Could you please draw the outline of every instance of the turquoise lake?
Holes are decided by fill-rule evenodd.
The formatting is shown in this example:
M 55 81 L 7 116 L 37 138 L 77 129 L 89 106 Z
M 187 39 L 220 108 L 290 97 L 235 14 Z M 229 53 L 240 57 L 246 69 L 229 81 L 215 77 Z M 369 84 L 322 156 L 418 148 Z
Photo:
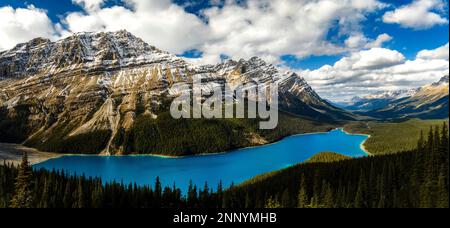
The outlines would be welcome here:
M 206 181 L 210 187 L 215 188 L 221 180 L 225 188 L 232 183 L 238 184 L 258 175 L 282 169 L 302 162 L 320 152 L 329 151 L 353 157 L 362 157 L 367 155 L 361 148 L 361 144 L 369 137 L 362 135 L 350 135 L 339 129 L 325 133 L 321 133 L 291 136 L 273 144 L 258 147 L 242 149 L 221 154 L 175 158 L 165 158 L 153 156 L 112 156 L 108 157 L 98 156 L 65 156 L 34 165 L 36 169 L 44 168 L 49 170 L 56 169 L 79 175 L 83 174 L 89 177 L 101 177 L 104 182 L 111 182 L 136 183 L 140 185 L 153 185 L 157 176 L 160 178 L 163 186 L 171 186 L 175 183 L 183 192 L 187 191 L 190 180 L 197 186 L 202 188 Z

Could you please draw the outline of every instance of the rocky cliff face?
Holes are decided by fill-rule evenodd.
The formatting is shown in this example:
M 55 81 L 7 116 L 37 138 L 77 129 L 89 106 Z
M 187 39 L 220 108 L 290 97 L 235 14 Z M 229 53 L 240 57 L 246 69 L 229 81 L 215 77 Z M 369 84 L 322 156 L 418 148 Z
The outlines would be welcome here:
M 86 138 L 98 137 L 91 147 L 95 148 L 92 152 L 101 150 L 106 154 L 116 153 L 119 149 L 113 145 L 118 133 L 131 128 L 138 117 L 143 115 L 156 119 L 160 110 L 166 108 L 163 104 L 165 99 L 180 93 L 178 89 L 191 82 L 193 77 L 200 75 L 211 83 L 227 84 L 232 87 L 236 85 L 254 80 L 261 82 L 280 82 L 281 108 L 298 115 L 310 118 L 332 120 L 347 117 L 346 113 L 330 105 L 319 97 L 300 76 L 293 73 L 281 73 L 273 66 L 256 57 L 249 60 L 229 61 L 214 66 L 193 66 L 177 56 L 167 53 L 147 44 L 140 39 L 125 31 L 110 33 L 80 33 L 55 42 L 39 38 L 18 45 L 14 48 L 0 53 L 0 131 L 2 141 L 15 142 L 25 142 L 29 145 L 38 147 L 43 144 L 53 145 L 68 139 L 73 143 L 82 142 Z M 53 147 L 44 147 L 50 151 Z

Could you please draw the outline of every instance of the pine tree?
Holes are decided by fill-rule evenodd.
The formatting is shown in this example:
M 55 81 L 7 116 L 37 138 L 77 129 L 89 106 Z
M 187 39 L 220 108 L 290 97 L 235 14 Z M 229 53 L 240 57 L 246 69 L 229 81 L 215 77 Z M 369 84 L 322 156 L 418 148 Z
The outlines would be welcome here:
M 66 208 L 71 208 L 73 203 L 73 200 L 71 186 L 70 181 L 67 181 L 67 185 L 66 183 L 63 199 L 63 207 Z
M 307 208 L 309 204 L 308 199 L 308 195 L 307 195 L 305 179 L 304 175 L 303 173 L 301 179 L 300 190 L 298 196 L 298 208 Z
M 448 126 L 446 122 L 444 122 L 443 125 L 441 136 L 441 146 L 443 150 L 448 152 L 449 144 L 449 137 L 448 132 L 449 134 L 448 130 L 449 132 Z
M 448 170 L 449 156 L 449 152 L 448 154 L 449 148 L 449 141 L 448 128 L 446 123 L 444 121 L 443 127 L 441 133 L 440 143 L 439 148 L 439 157 L 440 161 L 439 162 L 443 163 L 446 169 Z
M 368 208 L 367 187 L 367 185 L 364 173 L 361 171 L 359 182 L 356 194 L 355 196 L 354 205 L 355 208 Z
M 249 195 L 249 193 L 247 193 L 245 197 L 245 207 L 246 209 L 251 208 L 251 203 L 252 205 L 251 199 Z
M 101 208 L 102 206 L 103 191 L 102 184 L 99 180 L 98 182 L 94 189 L 92 193 L 91 200 L 93 209 L 94 208 Z
M 432 201 L 430 193 L 430 188 L 431 182 L 430 180 L 426 180 L 422 185 L 419 192 L 419 197 L 420 201 L 419 206 L 421 208 L 430 208 L 432 204 Z
M 200 192 L 200 205 L 204 208 L 208 208 L 209 200 L 208 201 L 209 197 L 209 188 L 207 183 L 206 181 L 202 192 L 201 190 Z
M 311 199 L 311 204 L 310 202 L 309 208 L 320 208 L 322 207 L 320 203 L 320 198 L 318 194 L 316 193 L 314 193 Z
M 77 190 L 77 202 L 76 207 L 79 208 L 84 208 L 86 207 L 84 191 L 83 186 L 83 179 L 81 178 L 78 179 Z
M 440 141 L 441 143 L 441 134 L 439 126 L 436 126 L 435 129 L 433 143 L 434 151 L 432 151 L 436 154 L 440 152 L 439 151 L 441 145 Z
M 376 207 L 379 208 L 385 208 L 386 206 L 386 199 L 385 192 L 384 179 L 383 174 L 382 174 L 378 176 L 377 181 L 377 186 L 376 191 L 378 195 L 378 201 Z
M 191 208 L 195 208 L 197 203 L 198 194 L 197 193 L 197 188 L 193 184 L 191 179 L 189 186 L 187 198 L 188 207 Z
M 18 174 L 15 185 L 15 194 L 11 201 L 11 208 L 32 208 L 32 201 L 33 201 L 31 188 L 32 184 L 32 174 L 31 169 L 28 162 L 28 156 L 25 152 L 22 159 L 22 162 L 19 167 Z
M 275 198 L 270 197 L 267 201 L 265 205 L 265 208 L 271 209 L 280 208 L 282 207 L 278 200 L 274 199 Z
M 283 208 L 290 208 L 291 202 L 289 191 L 288 189 L 285 189 L 283 192 L 281 199 L 281 204 Z
M 448 208 L 449 206 L 449 196 L 448 187 L 446 183 L 448 180 L 447 181 L 448 175 L 448 169 L 442 168 L 438 178 L 438 182 L 437 186 L 438 190 L 437 195 L 437 205 L 435 205 L 439 208 Z M 445 173 L 445 172 L 447 172 L 447 179 Z
M 161 183 L 159 177 L 157 177 L 155 182 L 154 193 L 154 203 L 156 208 L 160 208 L 161 207 L 162 193 L 162 188 Z
M 423 152 L 425 145 L 424 137 L 423 132 L 423 130 L 421 130 L 420 135 L 419 141 L 418 142 L 417 149 L 420 153 Z
M 330 184 L 328 183 L 327 182 L 325 189 L 324 197 L 323 202 L 323 206 L 326 208 L 334 208 L 334 201 L 333 192 Z
M 39 207 L 42 208 L 49 208 L 49 202 L 50 194 L 49 196 L 50 187 L 49 180 L 47 177 L 44 181 L 44 185 L 43 192 L 41 198 Z
M 379 200 L 377 206 L 377 208 L 385 208 L 386 206 L 386 198 L 383 192 L 381 192 L 380 195 Z
M 431 154 L 434 150 L 433 145 L 434 147 L 434 138 L 435 140 L 434 134 L 433 127 L 430 127 L 430 128 L 427 141 L 426 145 L 427 159 L 428 159 L 427 161 L 428 163 L 430 156 L 430 152 Z
M 222 201 L 223 195 L 223 186 L 222 181 L 220 181 L 217 187 L 216 196 L 217 194 L 217 206 L 218 208 L 222 208 L 222 204 L 223 200 Z

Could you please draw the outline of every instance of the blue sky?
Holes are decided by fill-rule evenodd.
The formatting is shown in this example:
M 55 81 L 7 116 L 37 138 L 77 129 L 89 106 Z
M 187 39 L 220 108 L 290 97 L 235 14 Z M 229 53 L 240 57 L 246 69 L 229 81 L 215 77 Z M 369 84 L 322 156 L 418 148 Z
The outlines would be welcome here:
M 354 93 L 347 93 L 345 98 L 368 91 L 364 87 L 356 85 L 362 83 L 367 88 L 382 87 L 387 90 L 418 86 L 436 80 L 448 66 L 448 45 L 449 36 L 448 15 L 448 0 L 340 0 L 330 1 L 326 0 L 308 1 L 286 0 L 271 1 L 265 0 L 88 0 L 0 0 L 0 16 L 7 19 L 0 21 L 0 49 L 8 49 L 20 42 L 24 42 L 36 36 L 43 36 L 54 40 L 62 38 L 76 32 L 126 29 L 153 45 L 188 59 L 195 63 L 211 64 L 230 58 L 249 58 L 256 55 L 277 66 L 301 73 L 318 92 L 329 98 L 329 89 L 351 88 Z M 405 68 L 414 68 L 415 72 L 404 72 Z M 423 56 L 429 56 L 418 59 L 419 52 Z M 348 69 L 353 69 L 356 73 L 352 74 Z M 357 84 L 347 84 L 353 81 Z
M 421 50 L 426 49 L 433 49 L 448 42 L 449 38 L 449 29 L 448 25 L 442 25 L 423 30 L 416 30 L 408 28 L 403 28 L 396 24 L 389 24 L 383 23 L 380 19 L 385 12 L 397 7 L 411 3 L 413 0 L 398 0 L 394 1 L 383 1 L 393 5 L 388 8 L 369 15 L 363 26 L 363 30 L 367 37 L 375 38 L 381 32 L 389 34 L 395 39 L 385 45 L 390 48 L 401 51 L 408 59 L 414 59 L 415 55 Z M 54 23 L 58 23 L 68 12 L 83 11 L 83 7 L 69 0 L 1 0 L 0 7 L 5 6 L 11 6 L 15 8 L 26 7 L 29 5 L 33 5 L 38 8 L 45 9 L 49 17 Z M 279 58 L 289 66 L 295 69 L 301 68 L 312 69 L 316 69 L 326 64 L 332 64 L 338 60 L 342 55 L 335 55 L 331 56 L 327 55 L 317 56 L 319 55 L 313 55 L 302 58 L 296 58 L 295 55 L 284 55 Z M 222 6 L 224 2 L 207 0 L 174 0 L 175 3 L 183 7 L 188 12 L 201 16 L 201 10 L 215 6 Z M 177 53 L 190 58 L 201 56 L 202 52 L 191 48 L 184 53 Z M 105 7 L 117 5 L 126 6 L 121 0 L 106 0 L 103 6 Z M 340 36 L 334 42 L 344 42 L 345 36 Z M 444 14 L 448 19 L 448 10 Z

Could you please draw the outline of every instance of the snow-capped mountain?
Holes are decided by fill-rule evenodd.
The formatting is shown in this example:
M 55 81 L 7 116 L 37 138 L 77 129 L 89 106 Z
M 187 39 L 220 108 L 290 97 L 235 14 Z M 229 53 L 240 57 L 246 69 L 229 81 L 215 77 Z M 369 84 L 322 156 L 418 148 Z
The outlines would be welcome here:
M 419 89 L 411 89 L 407 90 L 389 91 L 377 93 L 373 95 L 370 95 L 364 98 L 368 99 L 401 99 L 401 98 L 413 96 Z
M 443 77 L 440 79 L 441 80 L 437 82 L 432 84 L 433 87 L 446 86 L 450 85 L 449 84 L 449 75 L 447 75 Z
M 388 95 L 377 95 L 371 98 L 363 99 L 349 108 L 357 108 L 357 110 L 363 110 L 358 113 L 378 118 L 422 118 L 426 119 L 431 118 L 448 118 L 449 112 L 448 106 L 449 86 L 449 77 L 448 75 L 441 78 L 438 82 L 415 89 L 405 91 L 393 92 Z
M 105 153 L 116 153 L 113 141 L 119 133 L 130 129 L 137 118 L 143 114 L 158 119 L 158 112 L 164 108 L 164 100 L 179 95 L 182 89 L 188 88 L 194 76 L 200 75 L 207 83 L 203 86 L 234 86 L 242 83 L 254 81 L 267 83 L 278 82 L 281 96 L 280 103 L 281 108 L 294 114 L 312 119 L 325 120 L 335 120 L 352 117 L 346 112 L 334 107 L 320 98 L 300 76 L 294 73 L 282 73 L 275 67 L 256 57 L 246 60 L 235 61 L 231 60 L 216 65 L 196 66 L 188 63 L 184 59 L 158 49 L 125 31 L 108 33 L 79 33 L 55 42 L 40 38 L 18 45 L 14 48 L 0 53 L 0 116 L 2 121 L 0 125 L 0 133 L 14 129 L 9 135 L 2 136 L 6 141 L 17 142 L 25 141 L 35 146 L 57 139 L 88 135 L 92 132 L 109 132 Z
M 144 64 L 148 64 L 160 62 L 177 65 L 184 65 L 183 61 L 170 54 L 157 49 L 149 45 L 140 39 L 125 31 L 121 31 L 114 33 L 79 33 L 64 39 L 54 42 L 47 39 L 39 38 L 34 39 L 27 43 L 20 44 L 10 50 L 0 53 L 0 72 L 3 77 L 18 77 L 44 73 L 51 75 L 77 70 L 86 70 L 90 71 L 99 70 L 113 70 L 119 68 L 128 68 Z
M 362 97 L 355 97 L 351 99 L 351 101 L 345 104 L 343 108 L 354 111 L 369 111 L 379 109 L 384 107 L 388 105 L 392 101 L 413 96 L 415 94 L 418 92 L 419 88 L 415 89 L 392 91 L 383 91 L 373 94 Z

